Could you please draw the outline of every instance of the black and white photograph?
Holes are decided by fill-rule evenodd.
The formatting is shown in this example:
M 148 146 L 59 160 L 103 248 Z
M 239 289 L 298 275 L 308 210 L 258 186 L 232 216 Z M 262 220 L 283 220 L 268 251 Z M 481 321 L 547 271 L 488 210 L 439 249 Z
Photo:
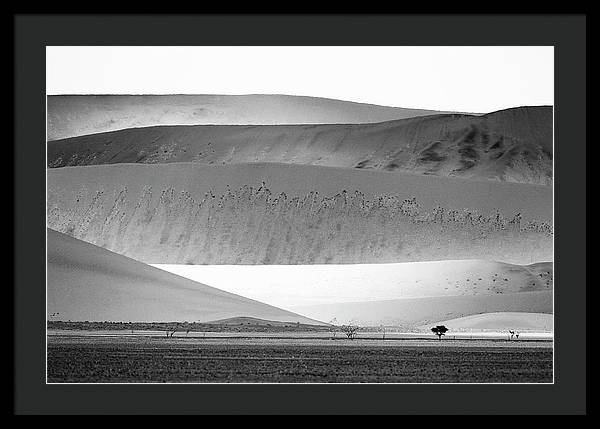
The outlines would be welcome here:
M 585 415 L 587 411 L 587 332 L 593 327 L 587 285 L 587 171 L 595 158 L 587 158 L 586 14 L 462 14 L 456 5 L 452 14 L 374 13 L 201 13 L 13 14 L 13 275 L 13 415 Z
M 384 383 L 554 383 L 554 50 L 552 46 L 46 46 L 46 273 L 46 383 Z

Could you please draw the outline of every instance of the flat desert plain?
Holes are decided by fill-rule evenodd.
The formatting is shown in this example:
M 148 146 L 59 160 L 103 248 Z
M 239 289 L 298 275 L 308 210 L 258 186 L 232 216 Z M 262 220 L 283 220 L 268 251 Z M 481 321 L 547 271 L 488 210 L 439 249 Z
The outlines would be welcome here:
M 50 336 L 48 343 L 48 358 L 51 363 L 48 370 L 48 382 L 122 382 L 253 383 L 436 383 L 495 383 L 548 383 L 552 382 L 552 343 L 547 341 L 467 340 L 387 340 L 361 339 L 357 340 L 256 338 L 194 338 L 100 337 Z

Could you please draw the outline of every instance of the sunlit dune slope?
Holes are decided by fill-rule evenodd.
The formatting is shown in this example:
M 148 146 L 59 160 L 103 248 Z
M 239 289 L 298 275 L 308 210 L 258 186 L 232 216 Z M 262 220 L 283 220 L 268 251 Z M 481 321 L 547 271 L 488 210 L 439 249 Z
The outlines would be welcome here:
M 450 296 L 491 295 L 527 292 L 553 291 L 553 265 L 549 262 L 526 265 L 518 265 L 482 260 L 447 260 L 425 262 L 380 264 L 276 265 L 157 265 L 157 267 L 192 280 L 213 285 L 214 287 L 284 308 L 299 306 L 348 302 L 377 301 L 394 299 Z
M 511 330 L 515 332 L 531 331 L 538 332 L 548 332 L 553 330 L 553 315 L 545 313 L 509 312 L 492 312 L 472 315 L 454 319 L 441 321 L 436 323 L 446 326 L 453 332 L 467 331 L 484 331 L 488 330 L 503 331 L 507 333 Z M 427 325 L 420 328 L 427 329 L 431 327 Z
M 301 306 L 293 307 L 294 311 L 300 312 L 308 317 L 330 320 L 336 318 L 339 323 L 347 323 L 352 322 L 367 325 L 377 325 L 381 324 L 405 327 L 409 329 L 417 329 L 422 325 L 436 323 L 442 321 L 481 313 L 502 312 L 552 313 L 552 291 L 536 291 L 515 293 L 484 295 L 446 296 L 418 298 L 410 298 L 390 300 Z

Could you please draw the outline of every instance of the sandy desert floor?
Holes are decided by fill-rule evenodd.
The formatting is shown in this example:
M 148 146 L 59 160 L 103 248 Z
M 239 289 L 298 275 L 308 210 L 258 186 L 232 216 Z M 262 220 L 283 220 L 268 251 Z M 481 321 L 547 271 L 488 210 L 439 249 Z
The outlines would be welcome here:
M 52 335 L 48 337 L 47 382 L 90 382 L 97 383 L 126 382 L 251 383 L 336 383 L 365 383 L 369 382 L 400 383 L 491 383 L 495 382 L 510 383 L 552 383 L 552 341 L 466 340 L 344 340 L 318 339 L 212 338 L 208 339 L 190 338 L 165 339 L 154 337 L 104 337 Z

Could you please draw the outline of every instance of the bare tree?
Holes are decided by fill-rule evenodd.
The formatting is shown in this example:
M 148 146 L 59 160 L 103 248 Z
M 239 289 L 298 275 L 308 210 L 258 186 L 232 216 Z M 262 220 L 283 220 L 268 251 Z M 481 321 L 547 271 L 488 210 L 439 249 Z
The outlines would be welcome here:
M 359 326 L 352 324 L 348 324 L 350 325 L 343 325 L 341 326 L 341 330 L 346 334 L 347 338 L 353 340 L 356 336 L 359 329 L 360 329 Z
M 174 326 L 167 324 L 165 332 L 166 332 L 166 337 L 168 338 L 172 338 L 174 334 L 178 331 L 179 325 L 177 322 Z
M 378 326 L 378 331 L 382 333 L 382 339 L 385 339 L 386 333 L 386 327 L 382 324 Z

